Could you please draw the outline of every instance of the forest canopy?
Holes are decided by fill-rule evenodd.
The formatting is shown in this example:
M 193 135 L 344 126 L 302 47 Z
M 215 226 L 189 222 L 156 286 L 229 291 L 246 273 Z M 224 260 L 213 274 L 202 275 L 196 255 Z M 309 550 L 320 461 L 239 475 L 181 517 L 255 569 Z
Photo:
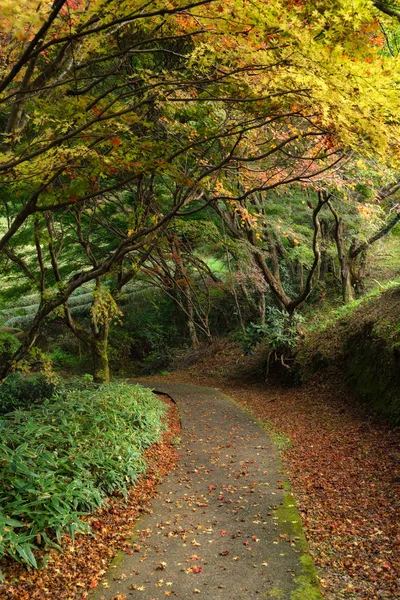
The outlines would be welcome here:
M 291 319 L 318 288 L 320 294 L 341 295 L 345 303 L 364 293 L 370 248 L 395 233 L 400 214 L 397 201 L 399 149 L 399 12 L 393 4 L 368 0 L 317 2 L 277 0 L 138 2 L 61 0 L 51 3 L 19 2 L 0 1 L 3 18 L 0 33 L 0 174 L 0 245 L 5 325 L 22 327 L 19 346 L 4 355 L 0 370 L 2 380 L 33 352 L 43 325 L 60 319 L 92 354 L 96 380 L 109 380 L 107 351 L 110 326 L 121 319 L 125 299 L 148 286 L 162 291 L 178 308 L 193 346 L 213 337 L 210 313 L 216 288 L 234 303 L 238 327 L 259 319 L 264 326 L 267 308 Z M 32 298 L 27 310 L 12 310 L 12 303 L 23 292 Z

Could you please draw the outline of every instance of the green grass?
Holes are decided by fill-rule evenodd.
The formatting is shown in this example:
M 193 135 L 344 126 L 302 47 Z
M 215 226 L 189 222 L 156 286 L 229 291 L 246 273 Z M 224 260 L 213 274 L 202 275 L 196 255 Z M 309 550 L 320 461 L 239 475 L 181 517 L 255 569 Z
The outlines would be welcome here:
M 52 398 L 27 410 L 17 410 L 0 418 L 0 474 L 2 485 L 0 492 L 0 557 L 7 555 L 34 567 L 38 566 L 35 551 L 38 545 L 45 548 L 61 542 L 63 531 L 71 534 L 87 531 L 87 526 L 81 519 L 82 515 L 92 512 L 105 503 L 109 494 L 117 489 L 125 495 L 128 488 L 146 468 L 142 451 L 160 438 L 163 427 L 164 404 L 148 389 L 123 383 L 113 383 L 97 388 L 92 384 L 75 380 L 74 384 Z

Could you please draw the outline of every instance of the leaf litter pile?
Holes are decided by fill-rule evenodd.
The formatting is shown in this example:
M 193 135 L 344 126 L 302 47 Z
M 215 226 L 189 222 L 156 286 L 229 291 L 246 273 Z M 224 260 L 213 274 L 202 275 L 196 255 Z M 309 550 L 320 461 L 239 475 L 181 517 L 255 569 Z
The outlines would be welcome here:
M 169 380 L 221 388 L 228 395 L 247 408 L 259 419 L 265 422 L 275 439 L 284 447 L 283 458 L 298 505 L 319 577 L 323 594 L 327 599 L 392 600 L 400 597 L 400 429 L 391 427 L 371 414 L 366 407 L 353 398 L 343 383 L 336 376 L 320 378 L 306 386 L 289 387 L 268 383 L 251 383 L 246 373 L 252 372 L 252 366 L 234 344 L 228 344 L 217 353 L 186 369 L 168 376 Z
M 91 589 L 95 588 L 118 550 L 130 553 L 134 552 L 129 537 L 135 522 L 142 514 L 150 511 L 150 501 L 156 493 L 157 483 L 176 466 L 178 457 L 173 441 L 179 436 L 180 424 L 178 410 L 175 404 L 164 396 L 159 396 L 167 405 L 168 430 L 163 434 L 161 441 L 153 445 L 143 453 L 148 466 L 147 471 L 130 490 L 126 500 L 117 496 L 110 498 L 108 504 L 86 519 L 91 527 L 92 535 L 77 535 L 74 541 L 67 535 L 63 535 L 63 554 L 53 550 L 48 554 L 49 564 L 47 568 L 38 570 L 28 569 L 18 563 L 10 562 L 1 565 L 6 583 L 0 584 L 0 599 L 5 600 L 37 600 L 41 599 L 68 600 L 80 600 L 87 597 Z

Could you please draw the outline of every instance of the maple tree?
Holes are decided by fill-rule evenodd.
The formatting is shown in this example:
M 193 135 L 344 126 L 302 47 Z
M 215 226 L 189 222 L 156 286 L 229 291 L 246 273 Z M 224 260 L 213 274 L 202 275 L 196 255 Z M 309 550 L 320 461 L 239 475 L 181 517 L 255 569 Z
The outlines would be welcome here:
M 220 3 L 215 1 L 129 3 L 62 1 L 37 7 L 27 2 L 17 12 L 4 0 L 2 4 L 7 17 L 1 31 L 1 72 L 2 138 L 0 158 L 2 210 L 3 217 L 0 251 L 28 276 L 14 239 L 20 231 L 37 228 L 47 212 L 58 213 L 66 207 L 102 203 L 116 191 L 146 183 L 153 220 L 133 231 L 127 222 L 124 235 L 106 257 L 58 285 L 49 279 L 45 295 L 46 263 L 37 246 L 36 280 L 40 282 L 41 303 L 31 329 L 13 360 L 2 370 L 2 378 L 35 342 L 42 322 L 80 286 L 104 276 L 127 255 L 143 247 L 186 207 L 188 215 L 208 204 L 234 207 L 245 216 L 257 192 L 263 196 L 269 191 L 295 182 L 316 183 L 342 164 L 353 151 L 396 165 L 398 160 L 397 127 L 398 94 L 392 78 L 397 69 L 397 58 L 383 51 L 382 18 L 388 31 L 393 27 L 389 16 L 381 13 L 377 5 L 359 0 L 350 7 L 342 0 L 310 6 L 308 2 L 289 3 L 285 1 Z M 291 299 L 267 271 L 261 254 L 253 243 L 256 260 L 275 296 L 290 312 L 306 298 L 310 290 L 311 276 L 299 300 Z M 239 235 L 257 239 L 252 215 L 239 224 Z M 316 234 L 313 273 L 319 264 Z

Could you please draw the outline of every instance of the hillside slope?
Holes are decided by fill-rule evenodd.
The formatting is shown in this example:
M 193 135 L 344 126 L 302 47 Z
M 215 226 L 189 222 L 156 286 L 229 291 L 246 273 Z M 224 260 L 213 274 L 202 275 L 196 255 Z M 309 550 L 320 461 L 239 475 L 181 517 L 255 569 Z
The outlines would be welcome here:
M 386 416 L 395 424 L 400 423 L 400 286 L 343 307 L 333 315 L 331 320 L 316 326 L 301 343 L 297 359 L 304 380 L 315 372 L 338 367 L 358 396 L 376 411 Z

